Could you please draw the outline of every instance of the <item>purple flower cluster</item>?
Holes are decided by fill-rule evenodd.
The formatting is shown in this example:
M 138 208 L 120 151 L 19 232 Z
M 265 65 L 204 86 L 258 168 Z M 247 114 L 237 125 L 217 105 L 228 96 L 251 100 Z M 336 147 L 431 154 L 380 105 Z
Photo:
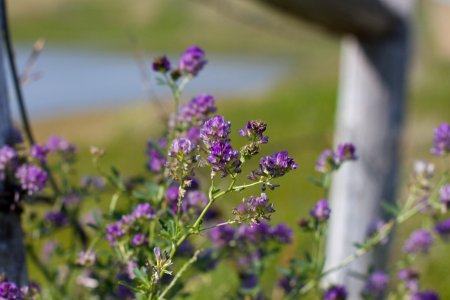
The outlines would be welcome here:
M 213 172 L 222 172 L 222 176 L 232 173 L 238 173 L 241 171 L 240 168 L 241 163 L 239 159 L 239 152 L 233 149 L 229 142 L 221 141 L 216 142 L 209 148 L 210 152 L 206 160 L 211 164 Z
M 134 235 L 131 241 L 131 244 L 136 247 L 138 247 L 144 245 L 148 241 L 146 236 L 145 235 L 141 233 L 138 233 Z
M 182 212 L 191 211 L 195 213 L 202 209 L 206 205 L 208 201 L 207 196 L 203 192 L 196 190 L 189 190 L 183 198 L 182 201 L 182 207 L 181 205 Z M 166 200 L 170 209 L 175 214 L 178 210 L 178 200 L 179 190 L 178 186 L 172 186 L 167 189 L 166 194 Z
M 20 166 L 16 171 L 15 176 L 19 181 L 22 189 L 27 192 L 28 195 L 32 195 L 40 191 L 45 187 L 47 180 L 48 174 L 42 169 L 32 164 L 27 163 Z
M 16 284 L 7 280 L 2 280 L 0 283 L 0 299 L 13 300 L 20 300 L 24 298 L 22 291 L 18 288 Z
M 225 120 L 223 116 L 215 115 L 215 116 L 207 120 L 204 124 L 200 131 L 200 137 L 208 149 L 218 142 L 222 142 L 227 143 L 229 142 L 229 135 L 231 131 L 231 123 Z
M 426 230 L 420 229 L 413 232 L 405 243 L 403 249 L 406 253 L 417 254 L 421 252 L 426 254 L 429 250 L 433 243 L 433 238 L 431 232 L 430 232 Z
M 343 162 L 348 161 L 357 160 L 356 152 L 356 148 L 353 144 L 349 143 L 345 143 L 343 144 L 339 144 L 336 151 L 328 149 L 323 151 L 320 155 L 316 163 L 316 171 L 323 173 L 327 173 L 337 169 L 341 166 Z
M 197 46 L 190 46 L 181 56 L 178 65 L 178 67 L 181 73 L 187 73 L 193 76 L 196 76 L 206 64 L 208 62 L 205 58 L 205 51 Z
M 44 145 L 43 145 L 36 144 L 31 147 L 30 154 L 31 157 L 42 163 L 46 162 L 46 158 L 49 151 L 49 149 Z
M 429 290 L 428 291 L 424 291 L 418 292 L 412 295 L 411 294 L 410 300 L 439 300 L 439 296 L 436 292 Z
M 169 154 L 170 157 L 179 158 L 183 159 L 182 158 L 190 154 L 194 149 L 194 147 L 190 140 L 182 137 L 178 139 L 174 139 L 171 146 Z
M 343 300 L 347 299 L 347 291 L 345 287 L 343 286 L 337 285 L 333 285 L 335 286 L 332 286 L 326 290 L 323 296 L 323 300 Z
M 105 184 L 106 184 L 105 180 L 103 177 L 93 176 L 85 176 L 81 178 L 80 185 L 84 188 L 89 188 L 91 187 L 98 190 L 102 190 L 105 188 Z
M 17 158 L 17 152 L 11 147 L 7 145 L 6 145 L 0 148 L 0 180 L 4 180 L 5 175 L 5 171 L 8 166 L 15 163 L 15 162 Z
M 152 64 L 152 67 L 154 71 L 164 73 L 168 72 L 171 68 L 171 64 L 167 56 L 163 55 L 156 58 L 154 60 Z
M 68 219 L 66 215 L 66 214 L 61 211 L 48 211 L 45 215 L 45 220 L 52 224 L 54 226 L 58 228 L 62 227 L 68 224 Z
M 106 227 L 106 238 L 110 243 L 111 245 L 115 245 L 115 243 L 128 233 L 135 223 L 141 220 L 150 220 L 154 218 L 155 214 L 153 209 L 149 203 L 143 203 L 136 206 L 135 208 L 130 214 L 121 216 L 121 219 L 111 224 Z
M 331 209 L 329 208 L 329 204 L 327 200 L 325 199 L 320 199 L 315 205 L 312 209 L 311 208 L 310 215 L 318 222 L 323 222 L 329 219 L 331 213 Z
M 434 129 L 434 145 L 431 151 L 434 155 L 440 156 L 445 155 L 445 154 L 450 152 L 450 124 L 448 123 L 442 123 L 441 125 Z
M 166 158 L 163 154 L 164 151 L 166 147 L 167 143 L 165 138 L 160 138 L 156 143 L 150 140 L 147 144 L 147 148 L 146 152 L 148 155 L 148 167 L 151 172 L 156 173 L 160 173 L 163 169 L 166 163 Z
M 363 290 L 363 294 L 367 296 L 381 297 L 387 288 L 389 283 L 389 277 L 385 272 L 379 271 L 378 271 L 371 273 L 367 280 L 365 286 Z
M 202 126 L 210 114 L 216 112 L 217 108 L 215 105 L 215 98 L 209 94 L 203 93 L 193 98 L 186 104 L 181 106 L 178 112 L 178 123 L 184 123 L 191 126 Z
M 250 244 L 261 246 L 264 242 L 275 241 L 284 244 L 290 243 L 292 240 L 293 233 L 291 228 L 285 224 L 282 223 L 275 226 L 271 226 L 265 222 L 259 222 L 261 223 L 248 225 L 243 224 L 237 228 L 227 225 L 216 227 L 209 231 L 210 237 L 214 247 L 216 248 L 220 248 L 231 245 L 233 242 L 241 245 Z M 244 250 L 247 247 L 243 247 Z
M 268 142 L 268 136 L 263 136 L 265 131 L 266 131 L 267 125 L 265 122 L 258 120 L 251 120 L 253 121 L 248 121 L 245 128 L 239 130 L 239 134 L 244 137 L 246 137 L 252 142 L 258 143 L 261 144 L 267 144 Z
M 277 152 L 271 155 L 267 156 L 261 158 L 259 166 L 260 168 L 259 170 L 253 171 L 253 174 L 249 177 L 254 180 L 255 176 L 253 175 L 258 175 L 263 177 L 272 178 L 280 177 L 284 175 L 288 172 L 294 169 L 297 169 L 298 167 L 293 158 L 289 157 L 287 151 L 283 151 L 281 152 Z
M 76 146 L 72 144 L 66 140 L 58 136 L 51 136 L 48 138 L 45 148 L 50 152 L 71 153 L 75 153 L 77 150 Z
M 445 184 L 440 190 L 440 199 L 441 203 L 443 203 L 448 209 L 450 206 L 450 184 Z
M 383 228 L 386 224 L 387 223 L 383 220 L 381 219 L 377 219 L 375 220 L 369 224 L 367 231 L 367 237 L 370 238 L 371 238 L 378 234 Z M 389 239 L 387 236 L 381 240 L 379 244 L 384 245 L 388 243 Z
M 273 208 L 273 204 L 269 203 L 269 199 L 265 193 L 261 193 L 261 196 L 257 197 L 258 196 L 252 196 L 247 199 L 243 199 L 243 203 L 239 206 L 233 210 L 233 214 L 235 215 L 237 220 L 241 222 L 249 220 L 254 223 L 259 223 L 263 219 L 270 220 L 270 214 L 276 211 Z
M 223 225 L 225 226 L 221 226 L 213 228 L 209 231 L 209 235 L 213 245 L 216 248 L 221 248 L 229 245 L 232 240 L 234 239 L 235 235 L 235 229 L 230 225 Z
M 398 273 L 397 275 L 399 279 L 400 280 L 404 283 L 406 288 L 410 293 L 414 293 L 418 292 L 420 288 L 418 278 L 419 280 L 419 272 L 418 274 L 415 270 L 408 268 L 404 269 L 401 269 Z
M 448 240 L 450 237 L 450 218 L 436 224 L 435 226 L 435 230 L 443 239 Z

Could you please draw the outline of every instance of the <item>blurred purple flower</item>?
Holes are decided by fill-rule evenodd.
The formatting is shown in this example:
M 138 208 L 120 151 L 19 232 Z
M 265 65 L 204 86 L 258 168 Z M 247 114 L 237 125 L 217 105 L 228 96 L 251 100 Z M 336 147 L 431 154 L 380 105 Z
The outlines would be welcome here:
M 351 143 L 342 143 L 344 144 L 339 144 L 335 153 L 335 155 L 336 163 L 339 164 L 345 161 L 353 160 L 357 160 L 356 153 L 356 147 Z
M 313 218 L 319 222 L 321 222 L 325 221 L 329 219 L 331 213 L 331 209 L 329 208 L 329 204 L 327 200 L 325 199 L 320 199 L 315 205 L 312 209 L 311 208 L 310 214 Z
M 192 75 L 192 76 L 196 76 L 201 70 L 207 62 L 205 58 L 205 51 L 197 46 L 191 46 L 181 55 L 178 66 L 179 70 L 183 73 L 188 73 Z
M 281 224 L 276 225 L 275 227 L 271 227 L 269 230 L 271 237 L 275 239 L 279 242 L 285 244 L 290 243 L 292 242 L 293 232 L 291 228 L 286 224 L 281 223 Z
M 46 162 L 46 157 L 49 151 L 45 145 L 42 145 L 36 144 L 31 147 L 30 154 L 31 157 L 42 163 Z
M 408 291 L 414 293 L 419 291 L 419 283 L 418 281 L 419 277 L 419 273 L 418 273 L 412 269 L 408 268 L 399 271 L 398 276 L 399 279 L 404 282 L 406 287 Z
M 160 72 L 165 73 L 171 70 L 171 64 L 167 56 L 163 55 L 156 58 L 154 60 L 152 64 L 152 69 L 157 72 Z
M 96 255 L 94 251 L 90 250 L 85 250 L 87 251 L 80 251 L 77 258 L 76 263 L 77 264 L 81 266 L 87 267 L 91 266 L 95 263 L 96 259 Z
M 166 162 L 166 157 L 162 154 L 165 150 L 166 145 L 167 143 L 165 138 L 160 138 L 156 143 L 150 140 L 147 144 L 147 148 L 146 152 L 148 155 L 148 166 L 150 171 L 154 173 L 158 173 L 162 171 Z
M 435 226 L 435 230 L 440 236 L 446 240 L 448 240 L 450 237 L 450 218 L 436 224 Z
M 16 173 L 16 177 L 19 181 L 22 189 L 27 192 L 28 195 L 32 195 L 40 191 L 45 187 L 47 179 L 47 172 L 40 168 L 32 164 L 27 163 L 22 165 L 17 169 Z
M 347 299 L 347 291 L 345 287 L 343 286 L 336 285 L 332 286 L 325 291 L 323 298 L 323 300 L 343 300 Z
M 200 137 L 207 148 L 211 147 L 216 143 L 220 141 L 225 142 L 229 142 L 229 135 L 231 131 L 231 123 L 225 120 L 223 116 L 215 115 L 215 116 L 207 120 L 203 125 L 200 131 Z
M 365 286 L 363 290 L 363 294 L 378 297 L 382 295 L 386 290 L 388 286 L 389 282 L 389 277 L 385 272 L 379 271 L 378 271 L 371 273 L 367 280 Z
M 6 145 L 0 148 L 0 180 L 3 180 L 5 175 L 4 176 L 4 172 L 7 166 L 12 164 L 16 161 L 17 157 L 17 153 L 14 148 L 11 147 L 7 145 Z
M 430 291 L 425 291 L 414 293 L 416 294 L 411 295 L 410 300 L 438 300 L 440 299 L 438 294 L 436 292 L 429 290 Z
M 153 209 L 149 203 L 141 203 L 143 204 L 138 204 L 132 213 L 132 217 L 136 219 L 141 219 L 141 218 L 149 220 L 153 218 L 155 214 Z
M 181 137 L 183 138 L 174 139 L 171 146 L 169 154 L 170 157 L 174 157 L 175 158 L 179 156 L 184 156 L 188 155 L 194 150 L 194 146 L 188 138 L 185 138 Z
M 54 226 L 57 227 L 62 227 L 68 224 L 68 219 L 66 215 L 61 211 L 50 211 L 45 214 L 45 219 Z
M 440 190 L 440 199 L 441 203 L 445 204 L 448 208 L 450 205 L 450 184 L 445 184 Z
M 47 141 L 46 148 L 47 148 L 49 152 L 60 152 L 71 153 L 75 153 L 77 149 L 75 145 L 72 144 L 66 140 L 58 136 L 50 136 Z
M 323 173 L 327 173 L 335 169 L 336 166 L 335 161 L 335 156 L 333 151 L 328 149 L 325 149 L 320 155 L 316 162 L 316 168 L 315 166 L 316 171 Z
M 420 229 L 413 232 L 405 243 L 403 249 L 406 253 L 411 253 L 416 254 L 421 252 L 424 253 L 428 253 L 430 247 L 432 246 L 433 242 L 432 234 L 428 231 L 426 230 Z
M 193 98 L 186 104 L 181 106 L 178 112 L 178 122 L 182 123 L 186 123 L 192 126 L 202 126 L 210 114 L 216 112 L 217 108 L 215 105 L 215 98 L 209 94 L 203 93 Z
M 223 225 L 225 226 L 221 226 L 213 228 L 209 231 L 209 235 L 213 245 L 216 248 L 220 248 L 226 246 L 233 240 L 235 233 L 235 231 L 233 227 L 229 225 Z
M 437 156 L 441 156 L 445 154 L 450 152 L 450 124 L 448 123 L 441 123 L 434 131 L 434 145 L 432 149 L 431 150 L 432 153 Z
M 134 235 L 131 241 L 131 244 L 136 247 L 144 245 L 146 242 L 147 244 L 147 239 L 145 235 L 141 233 L 138 233 Z

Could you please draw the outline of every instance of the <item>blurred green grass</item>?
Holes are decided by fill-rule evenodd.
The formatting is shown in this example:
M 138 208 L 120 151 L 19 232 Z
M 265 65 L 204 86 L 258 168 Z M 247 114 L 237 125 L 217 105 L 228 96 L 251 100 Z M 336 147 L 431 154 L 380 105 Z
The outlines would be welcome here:
M 293 226 L 300 217 L 307 215 L 311 204 L 320 197 L 320 191 L 306 179 L 314 173 L 315 159 L 322 149 L 332 144 L 335 104 L 337 94 L 339 47 L 337 39 L 321 34 L 305 25 L 294 27 L 292 22 L 280 23 L 280 19 L 274 18 L 271 24 L 283 24 L 281 28 L 289 29 L 279 35 L 268 32 L 268 28 L 258 28 L 224 17 L 208 8 L 178 0 L 155 1 L 153 8 L 156 12 L 149 15 L 147 21 L 134 17 L 131 7 L 140 1 L 83 1 L 63 1 L 49 12 L 18 12 L 12 22 L 13 35 L 19 41 L 31 41 L 43 35 L 49 42 L 69 46 L 101 47 L 110 51 L 129 51 L 128 35 L 132 33 L 146 49 L 153 51 L 179 52 L 189 44 L 199 44 L 210 53 L 233 53 L 237 55 L 248 55 L 287 56 L 290 62 L 290 72 L 274 90 L 257 99 L 239 98 L 218 100 L 219 111 L 232 122 L 235 133 L 248 119 L 263 119 L 269 124 L 268 131 L 270 142 L 264 150 L 264 154 L 279 150 L 288 150 L 300 165 L 299 169 L 280 180 L 281 187 L 272 197 L 277 210 L 272 222 L 286 222 Z M 92 170 L 88 156 L 88 147 L 94 143 L 107 149 L 106 162 L 113 162 L 126 173 L 138 172 L 145 173 L 145 142 L 161 129 L 152 106 L 64 118 L 37 123 L 36 128 L 41 139 L 52 132 L 64 135 L 78 144 L 82 154 L 80 161 L 80 173 Z M 450 64 L 436 59 L 429 50 L 418 54 L 410 86 L 408 113 L 402 158 L 404 187 L 407 181 L 407 173 L 414 158 L 430 158 L 428 150 L 432 141 L 432 129 L 438 123 L 450 120 L 450 87 L 448 80 L 450 73 Z M 447 256 L 448 249 L 440 245 L 433 249 L 431 258 L 419 261 L 425 273 L 423 277 L 424 287 L 437 289 L 444 299 L 450 298 L 450 291 L 444 279 L 446 270 L 450 267 L 450 260 Z M 220 299 L 227 290 L 229 266 L 221 265 L 211 278 L 204 277 L 201 281 L 205 286 L 215 288 L 199 288 L 198 299 Z M 284 262 L 293 255 L 301 255 L 308 244 L 305 236 L 298 234 L 293 244 L 274 260 Z M 406 228 L 399 231 L 395 245 L 396 254 L 412 225 L 407 223 Z M 267 293 L 270 287 L 269 282 L 275 277 L 274 266 L 266 272 L 264 280 Z M 229 210 L 239 199 L 234 198 L 221 205 Z

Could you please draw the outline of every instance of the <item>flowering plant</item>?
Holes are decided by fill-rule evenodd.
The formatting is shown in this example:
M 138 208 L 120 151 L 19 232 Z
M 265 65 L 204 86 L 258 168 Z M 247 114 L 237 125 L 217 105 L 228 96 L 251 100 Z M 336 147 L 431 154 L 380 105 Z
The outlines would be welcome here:
M 117 168 L 105 169 L 102 161 L 105 151 L 96 147 L 91 147 L 92 161 L 100 176 L 85 176 L 78 180 L 75 166 L 77 147 L 59 137 L 50 137 L 45 145 L 35 144 L 29 150 L 21 143 L 0 148 L 0 180 L 13 192 L 8 203 L 1 203 L 3 210 L 20 211 L 24 202 L 34 203 L 43 201 L 52 207 L 48 212 L 36 211 L 31 216 L 32 230 L 26 239 L 28 256 L 46 280 L 45 288 L 40 291 L 34 284 L 20 288 L 6 278 L 0 278 L 0 299 L 36 299 L 40 297 L 60 299 L 168 299 L 187 296 L 191 290 L 189 284 L 197 275 L 213 270 L 224 259 L 234 265 L 239 281 L 238 287 L 227 292 L 227 297 L 234 299 L 269 299 L 261 287 L 261 277 L 274 255 L 293 240 L 293 230 L 286 224 L 271 224 L 271 215 L 275 213 L 276 202 L 271 200 L 279 187 L 276 180 L 299 167 L 286 150 L 262 156 L 255 162 L 269 140 L 266 134 L 267 124 L 260 120 L 250 120 L 237 132 L 246 143 L 238 149 L 231 142 L 232 124 L 218 113 L 214 96 L 202 93 L 184 104 L 181 97 L 185 86 L 200 73 L 207 63 L 205 51 L 195 46 L 185 50 L 175 68 L 165 55 L 155 59 L 151 68 L 158 74 L 157 81 L 171 90 L 174 100 L 174 113 L 169 117 L 167 129 L 159 139 L 148 141 L 147 150 L 149 176 L 125 178 Z M 348 298 L 346 288 L 340 284 L 328 285 L 322 283 L 326 275 L 341 268 L 387 241 L 394 226 L 420 213 L 432 219 L 436 227 L 414 231 L 404 245 L 404 256 L 392 270 L 398 272 L 398 280 L 395 285 L 385 270 L 368 270 L 365 287 L 361 294 L 366 300 L 388 296 L 393 299 L 439 299 L 436 293 L 421 289 L 413 263 L 417 255 L 428 252 L 437 235 L 446 241 L 450 235 L 450 219 L 440 220 L 450 206 L 450 190 L 448 169 L 437 183 L 433 181 L 434 167 L 427 162 L 417 162 L 411 181 L 409 197 L 405 203 L 386 207 L 392 217 L 388 220 L 378 220 L 368 232 L 367 240 L 355 247 L 355 253 L 331 269 L 325 269 L 324 243 L 327 235 L 328 220 L 332 212 L 328 202 L 328 191 L 332 174 L 348 161 L 357 161 L 357 150 L 352 143 L 337 145 L 337 150 L 324 150 L 315 164 L 319 177 L 311 181 L 324 191 L 324 198 L 317 201 L 306 218 L 301 219 L 298 224 L 301 231 L 312 236 L 311 250 L 303 258 L 295 257 L 281 269 L 273 297 L 295 299 L 308 295 L 327 300 Z M 433 153 L 448 159 L 450 151 L 450 126 L 445 123 L 436 129 Z M 217 204 L 238 195 L 243 201 L 227 214 L 221 213 Z M 36 252 L 37 247 L 43 248 L 39 256 Z

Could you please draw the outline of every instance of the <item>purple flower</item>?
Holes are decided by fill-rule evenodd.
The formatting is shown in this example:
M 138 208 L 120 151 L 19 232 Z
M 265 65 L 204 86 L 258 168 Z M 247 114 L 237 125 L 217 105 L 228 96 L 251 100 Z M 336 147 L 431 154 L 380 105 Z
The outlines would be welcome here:
M 155 214 L 154 215 L 154 211 L 149 203 L 143 203 L 138 205 L 137 205 L 133 212 L 132 212 L 131 216 L 136 219 L 145 219 L 149 220 L 153 218 Z
M 24 296 L 20 290 L 15 283 L 10 282 L 6 280 L 0 282 L 0 299 L 11 300 L 19 300 L 23 299 L 23 295 Z
M 109 244 L 114 245 L 116 241 L 126 234 L 126 232 L 123 228 L 122 222 L 118 221 L 107 226 L 106 229 L 106 239 L 111 243 Z
M 275 239 L 281 243 L 286 244 L 291 243 L 292 241 L 293 232 L 291 228 L 286 224 L 281 223 L 283 224 L 278 224 L 278 225 L 269 229 L 269 234 L 270 232 L 271 237 Z
M 239 239 L 245 242 L 251 242 L 256 244 L 262 241 L 264 241 L 270 238 L 277 237 L 280 232 L 274 232 L 270 233 L 270 229 L 271 229 L 267 223 L 263 221 L 257 224 L 245 225 L 240 226 L 237 231 Z
M 323 296 L 323 300 L 343 300 L 347 299 L 347 291 L 345 287 L 343 286 L 336 285 L 332 286 L 326 290 Z
M 154 71 L 164 73 L 168 72 L 171 68 L 171 64 L 168 58 L 165 55 L 155 58 L 152 64 L 152 67 Z
M 414 253 L 416 254 L 421 252 L 423 253 L 427 253 L 430 247 L 432 246 L 433 242 L 432 234 L 429 231 L 421 229 L 413 232 L 410 237 L 405 243 L 403 249 L 406 253 Z
M 269 156 L 262 157 L 260 161 L 260 174 L 264 176 L 265 175 L 271 178 L 281 177 L 288 172 L 294 169 L 297 169 L 298 167 L 293 158 L 289 157 L 287 151 L 283 151 L 281 152 L 277 152 Z
M 202 49 L 197 46 L 191 46 L 183 53 L 180 59 L 178 66 L 179 70 L 183 73 L 188 73 L 192 75 L 192 76 L 196 76 L 208 61 L 205 58 L 205 53 Z
M 443 238 L 447 240 L 450 238 L 450 218 L 443 221 L 442 221 L 435 225 L 435 231 Z
M 259 223 L 261 219 L 270 220 L 270 214 L 274 212 L 273 205 L 269 203 L 269 199 L 265 193 L 261 193 L 261 196 L 257 197 L 258 196 L 252 196 L 247 199 L 243 199 L 243 204 L 240 206 L 234 209 L 233 213 L 239 217 L 239 219 L 251 219 L 251 221 L 255 223 Z
M 448 123 L 442 123 L 441 125 L 434 129 L 434 145 L 432 149 L 431 150 L 432 153 L 437 156 L 441 156 L 449 152 L 450 152 L 450 124 Z
M 214 247 L 216 248 L 220 248 L 226 246 L 233 240 L 235 233 L 235 231 L 233 227 L 229 225 L 223 225 L 225 226 L 221 226 L 213 228 L 209 231 L 210 238 Z
M 323 173 L 327 173 L 335 169 L 336 167 L 335 159 L 335 155 L 333 151 L 329 149 L 327 149 L 322 152 L 316 162 L 316 168 L 315 166 L 316 171 Z
M 87 188 L 92 187 L 98 190 L 100 190 L 104 189 L 106 182 L 105 184 L 105 180 L 103 177 L 91 176 L 85 176 L 81 179 L 80 184 L 83 188 Z
M 77 151 L 76 146 L 61 138 L 62 137 L 54 136 L 50 136 L 47 141 L 46 148 L 47 148 L 49 152 L 58 152 L 73 153 Z
M 187 193 L 185 201 L 182 203 L 186 203 L 186 204 L 188 207 L 189 208 L 193 207 L 200 208 L 204 206 L 208 203 L 208 199 L 206 195 L 203 192 L 199 191 L 191 191 Z
M 77 194 L 70 194 L 65 196 L 64 195 L 63 201 L 65 205 L 69 207 L 73 207 L 77 206 L 81 203 L 82 199 L 81 195 Z
M 251 120 L 253 121 L 248 121 L 245 128 L 238 131 L 241 136 L 249 138 L 250 141 L 262 144 L 266 144 L 268 141 L 268 136 L 263 136 L 264 133 L 266 129 L 267 125 L 265 122 L 258 120 Z
M 188 129 L 185 135 L 185 138 L 189 139 L 193 144 L 197 144 L 200 139 L 200 128 L 198 127 L 192 127 Z
M 135 234 L 131 241 L 131 244 L 136 247 L 144 245 L 147 241 L 147 239 L 145 235 L 141 233 Z
M 436 292 L 432 291 L 428 290 L 430 291 L 426 291 L 418 292 L 416 293 L 411 296 L 410 300 L 439 300 L 439 296 Z
M 335 159 L 336 159 L 338 164 L 344 161 L 352 160 L 356 160 L 357 159 L 356 154 L 356 148 L 353 144 L 349 143 L 345 143 L 343 144 L 339 144 L 336 151 L 335 155 Z
M 56 227 L 62 227 L 66 225 L 67 225 L 68 221 L 67 217 L 63 212 L 59 211 L 50 211 L 45 214 L 45 219 Z
M 166 199 L 170 202 L 177 202 L 179 193 L 179 187 L 177 186 L 170 186 L 166 191 Z
M 450 184 L 445 184 L 440 190 L 440 201 L 448 207 L 450 206 Z
M 166 139 L 162 138 L 163 139 L 159 139 L 157 143 L 150 141 L 148 142 L 147 147 L 146 153 L 148 154 L 148 166 L 150 171 L 154 173 L 158 173 L 162 171 L 166 162 L 166 157 L 162 154 L 167 144 Z
M 36 144 L 31 147 L 30 154 L 31 157 L 42 163 L 46 161 L 46 157 L 49 151 L 45 145 L 44 146 L 42 145 Z
M 230 141 L 228 137 L 231 131 L 231 122 L 225 121 L 224 117 L 219 115 L 215 115 L 215 116 L 205 122 L 203 126 L 200 131 L 200 137 L 208 148 L 212 146 L 217 142 L 221 141 L 226 142 Z
M 230 173 L 239 173 L 241 163 L 239 159 L 239 152 L 233 149 L 229 142 L 218 141 L 209 148 L 210 152 L 206 160 L 211 164 L 213 172 L 222 172 L 222 176 L 225 176 Z
M 419 274 L 415 271 L 411 269 L 407 268 L 408 269 L 403 269 L 399 271 L 398 276 L 399 279 L 404 282 L 409 292 L 413 292 L 414 293 L 418 291 L 419 291 L 419 284 L 418 280 L 419 278 Z
M 367 280 L 363 292 L 364 295 L 381 296 L 387 288 L 387 287 L 389 283 L 389 276 L 384 272 L 380 271 L 376 271 L 371 274 Z
M 322 222 L 328 220 L 330 216 L 331 210 L 329 207 L 328 201 L 325 199 L 320 199 L 315 205 L 312 209 L 311 208 L 310 214 L 313 218 L 319 222 Z
M 215 98 L 209 94 L 203 93 L 193 98 L 186 104 L 181 106 L 178 112 L 178 121 L 181 123 L 186 123 L 189 125 L 202 126 L 210 114 L 216 112 L 217 108 L 215 105 Z
M 17 156 L 17 152 L 11 147 L 7 145 L 6 145 L 0 148 L 0 180 L 3 180 L 5 176 L 4 172 L 7 166 L 12 164 L 16 162 Z
M 278 286 L 282 289 L 283 289 L 286 294 L 290 293 L 293 289 L 293 288 L 297 286 L 297 282 L 295 278 L 291 278 L 287 276 L 282 276 L 278 281 Z
M 189 139 L 185 138 L 181 138 L 173 140 L 169 154 L 169 156 L 173 157 L 184 156 L 189 155 L 194 149 L 193 145 Z
M 27 192 L 28 195 L 32 195 L 40 191 L 45 187 L 47 179 L 47 172 L 40 168 L 32 164 L 27 163 L 20 166 L 17 170 L 15 174 L 16 177 L 19 181 L 22 189 Z

